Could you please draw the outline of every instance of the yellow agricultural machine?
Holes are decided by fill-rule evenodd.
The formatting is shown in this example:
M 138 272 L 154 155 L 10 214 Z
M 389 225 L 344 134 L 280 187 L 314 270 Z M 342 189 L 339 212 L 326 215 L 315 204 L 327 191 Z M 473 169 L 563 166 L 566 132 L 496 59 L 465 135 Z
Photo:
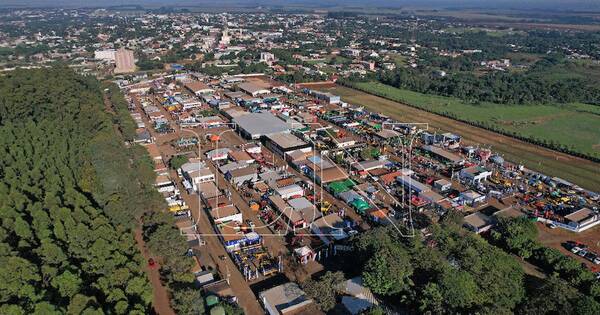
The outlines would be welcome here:
M 324 214 L 328 214 L 329 211 L 332 205 L 331 203 L 327 201 L 323 201 L 320 206 L 320 211 Z

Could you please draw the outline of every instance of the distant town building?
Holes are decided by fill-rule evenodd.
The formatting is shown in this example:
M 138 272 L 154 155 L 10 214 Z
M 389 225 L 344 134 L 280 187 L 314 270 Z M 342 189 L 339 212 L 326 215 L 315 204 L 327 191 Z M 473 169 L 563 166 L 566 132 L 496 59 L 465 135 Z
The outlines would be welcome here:
M 222 46 L 226 46 L 230 44 L 231 38 L 228 33 L 228 29 L 229 28 L 225 27 L 222 33 L 222 36 L 220 41 L 220 45 Z
M 265 63 L 269 65 L 272 65 L 276 60 L 274 54 L 267 52 L 261 52 L 260 59 L 260 61 Z
M 99 60 L 111 61 L 115 61 L 116 51 L 113 49 L 109 49 L 107 50 L 98 50 L 94 52 L 94 59 Z

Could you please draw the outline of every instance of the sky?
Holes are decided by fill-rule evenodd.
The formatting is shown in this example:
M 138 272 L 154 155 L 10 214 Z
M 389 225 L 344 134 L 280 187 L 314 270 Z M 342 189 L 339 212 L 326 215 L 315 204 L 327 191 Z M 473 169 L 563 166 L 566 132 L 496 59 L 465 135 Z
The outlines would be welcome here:
M 136 4 L 154 6 L 209 5 L 213 7 L 220 5 L 230 6 L 249 5 L 255 6 L 264 5 L 274 5 L 283 6 L 287 4 L 313 6 L 365 6 L 405 7 L 442 8 L 466 8 L 531 9 L 562 10 L 576 11 L 580 10 L 585 11 L 589 10 L 600 11 L 600 0 L 221 0 L 217 1 L 213 0 L 0 0 L 0 6 L 39 7 L 48 7 L 67 6 L 71 7 L 106 6 Z

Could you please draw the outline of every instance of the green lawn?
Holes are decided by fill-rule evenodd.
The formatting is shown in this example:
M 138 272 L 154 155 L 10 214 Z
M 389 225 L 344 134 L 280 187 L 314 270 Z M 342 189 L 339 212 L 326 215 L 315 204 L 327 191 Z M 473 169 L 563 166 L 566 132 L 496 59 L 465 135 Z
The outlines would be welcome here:
M 427 95 L 397 88 L 375 82 L 356 83 L 356 87 L 370 93 L 379 95 L 437 113 L 486 126 L 499 131 L 514 131 L 525 137 L 544 140 L 565 145 L 573 150 L 600 158 L 600 107 L 586 104 L 550 105 L 502 105 L 489 103 L 471 104 L 455 98 Z
M 402 55 L 398 54 L 393 54 L 391 55 L 392 59 L 397 66 L 403 66 L 407 64 L 406 57 Z

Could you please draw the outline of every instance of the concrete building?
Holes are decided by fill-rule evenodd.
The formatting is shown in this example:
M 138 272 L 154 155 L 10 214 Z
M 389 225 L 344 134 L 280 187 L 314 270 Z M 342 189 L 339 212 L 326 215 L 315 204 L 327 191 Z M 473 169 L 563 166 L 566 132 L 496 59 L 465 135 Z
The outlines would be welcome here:
M 315 220 L 321 217 L 322 215 L 320 211 L 316 209 L 316 206 L 305 197 L 296 198 L 288 200 L 288 204 L 291 206 L 293 210 L 301 214 L 303 218 L 307 225 L 308 225 Z
M 311 95 L 320 100 L 324 101 L 329 104 L 337 104 L 341 103 L 341 99 L 340 96 L 331 94 L 331 93 L 312 90 L 310 92 Z
M 451 189 L 452 185 L 452 183 L 451 182 L 447 180 L 442 178 L 442 179 L 437 180 L 433 183 L 433 187 L 440 191 L 441 192 L 447 191 L 447 190 Z
M 345 148 L 353 146 L 357 143 L 356 142 L 352 137 L 345 137 L 341 138 L 338 138 L 334 140 L 335 143 L 337 148 Z
M 192 159 L 191 161 L 182 165 L 179 171 L 188 182 L 191 183 L 194 191 L 198 191 L 198 185 L 202 183 L 210 182 L 215 180 L 215 176 L 209 168 L 200 160 Z
M 322 156 L 314 156 L 305 160 L 305 164 L 303 166 L 303 170 L 309 178 L 314 178 L 317 184 L 323 184 L 346 179 L 350 176 L 343 170 L 326 157 Z
M 470 166 L 472 167 L 465 168 L 460 171 L 459 175 L 461 179 L 468 181 L 473 184 L 478 183 L 484 180 L 487 180 L 492 174 L 492 172 L 483 167 L 479 166 Z
M 228 158 L 229 152 L 231 152 L 231 149 L 227 148 L 219 148 L 212 150 L 205 153 L 206 157 L 211 160 L 213 161 L 224 160 Z
M 275 55 L 271 53 L 267 52 L 261 52 L 260 59 L 260 61 L 265 63 L 269 65 L 272 65 L 276 60 Z
M 384 168 L 385 166 L 388 162 L 387 160 L 369 160 L 367 161 L 355 162 L 351 164 L 352 169 L 359 173 L 372 171 L 378 169 Z
M 471 205 L 471 206 L 481 202 L 484 202 L 486 197 L 485 195 L 482 195 L 472 190 L 471 190 L 461 193 L 460 197 L 467 205 Z
M 207 199 L 218 197 L 223 195 L 216 185 L 215 182 L 211 181 L 210 182 L 206 182 L 198 184 L 198 192 L 200 195 L 204 200 L 209 200 Z
M 269 196 L 269 201 L 274 210 L 281 214 L 281 217 L 292 230 L 299 228 L 301 229 L 306 227 L 306 223 L 301 213 L 296 211 L 284 200 L 280 196 L 276 195 Z

